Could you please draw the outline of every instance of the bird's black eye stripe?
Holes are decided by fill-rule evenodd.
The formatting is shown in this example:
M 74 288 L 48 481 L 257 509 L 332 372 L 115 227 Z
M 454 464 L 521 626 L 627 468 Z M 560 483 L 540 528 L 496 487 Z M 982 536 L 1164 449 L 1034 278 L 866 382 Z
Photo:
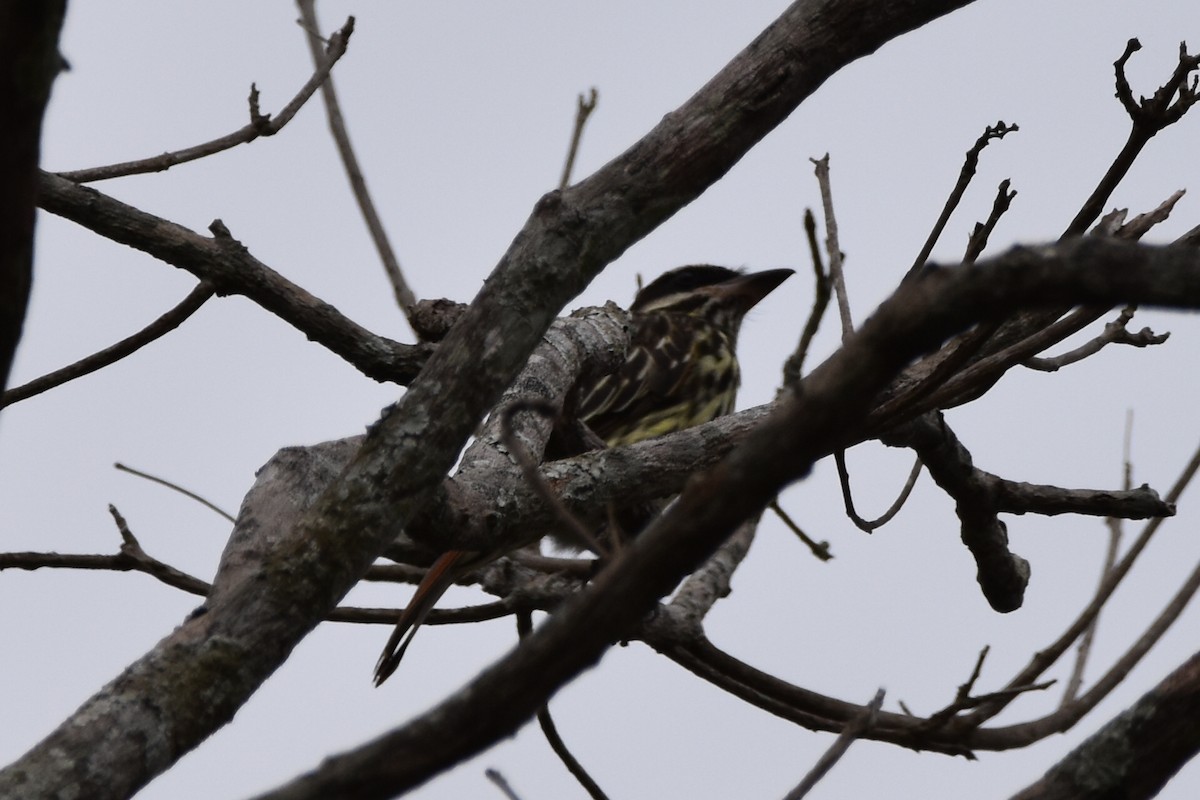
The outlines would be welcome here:
M 729 268 L 707 265 L 696 265 L 679 268 L 666 273 L 640 290 L 630 310 L 637 311 L 660 305 L 660 301 L 674 294 L 687 294 L 698 288 L 722 283 L 738 276 L 740 272 Z

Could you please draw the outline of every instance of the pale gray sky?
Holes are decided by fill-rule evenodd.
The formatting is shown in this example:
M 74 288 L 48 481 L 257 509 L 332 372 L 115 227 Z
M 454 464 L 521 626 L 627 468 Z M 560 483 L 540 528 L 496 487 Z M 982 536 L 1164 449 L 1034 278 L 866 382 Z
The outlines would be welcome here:
M 1200 45 L 1200 14 L 1193 0 L 983 1 L 895 42 L 834 77 L 720 183 L 611 266 L 575 305 L 631 299 L 636 279 L 691 261 L 801 271 L 754 312 L 743 333 L 744 407 L 770 399 L 812 299 L 800 217 L 820 202 L 808 159 L 829 152 L 852 305 L 859 321 L 890 291 L 919 248 L 977 135 L 1000 118 L 1022 130 L 985 151 L 979 175 L 935 256 L 956 261 L 973 222 L 986 216 L 999 179 L 1010 177 L 1020 194 L 994 236 L 995 246 L 1055 239 L 1123 143 L 1129 124 L 1113 96 L 1112 63 L 1132 35 L 1146 47 L 1129 64 L 1135 93 L 1150 94 L 1173 67 L 1181 37 Z M 597 86 L 601 102 L 584 136 L 577 178 L 613 158 L 695 90 L 785 8 L 784 2 L 324 3 L 325 30 L 358 16 L 350 51 L 334 72 L 353 140 L 407 275 L 419 296 L 469 300 L 561 168 L 578 93 Z M 105 505 L 115 503 L 149 552 L 202 578 L 211 576 L 229 526 L 202 507 L 110 468 L 115 460 L 171 478 L 235 511 L 256 470 L 276 449 L 359 433 L 394 396 L 244 299 L 213 300 L 174 334 L 115 366 L 0 413 L 0 545 L 6 550 L 113 552 L 119 543 Z M 920 714 L 949 703 L 984 643 L 993 646 L 979 689 L 994 689 L 1073 617 L 1093 589 L 1106 535 L 1091 518 L 1009 518 L 1012 547 L 1034 566 L 1025 608 L 1002 617 L 983 602 L 948 499 L 925 480 L 895 523 L 868 537 L 843 520 L 831 463 L 782 500 L 801 525 L 832 544 L 836 560 L 819 564 L 772 521 L 709 622 L 712 639 L 742 659 L 810 689 L 865 703 L 879 686 Z M 46 128 L 43 166 L 57 171 L 137 158 L 194 144 L 242 126 L 249 83 L 257 82 L 265 112 L 279 109 L 311 73 L 292 3 L 89 2 L 71 5 L 62 47 L 73 69 L 58 80 Z M 509 621 L 423 631 L 395 679 L 377 691 L 369 678 L 386 629 L 323 624 L 225 729 L 142 792 L 154 800 L 245 796 L 277 784 L 429 707 L 513 643 L 513 626 Z M 1014 479 L 1100 489 L 1118 486 L 1125 410 L 1135 410 L 1135 481 L 1166 491 L 1200 438 L 1195 410 L 1197 317 L 1146 312 L 1135 323 L 1174 333 L 1156 350 L 1113 349 L 1057 375 L 1017 374 L 949 418 L 981 467 Z M 780 797 L 832 741 L 747 707 L 636 644 L 616 649 L 551 703 L 565 739 L 612 797 Z M 348 191 L 316 101 L 277 137 L 160 174 L 98 184 L 101 191 L 202 232 L 218 216 L 257 257 L 371 329 L 410 342 Z M 183 619 L 198 601 L 137 574 L 41 572 L 0 574 L 0 762 L 10 762 Z M 190 291 L 191 277 L 55 218 L 41 215 L 33 302 L 12 385 L 66 364 L 143 326 Z M 813 797 L 1004 797 L 1024 785 L 1194 651 L 1199 617 L 1193 608 L 1116 693 L 1073 732 L 1017 753 L 981 753 L 978 763 L 859 742 Z M 1092 677 L 1129 643 L 1196 561 L 1194 491 L 1102 619 Z M 498 797 L 481 772 L 498 767 L 526 800 L 583 796 L 531 726 L 515 737 L 413 794 L 422 799 Z M 1182 187 L 1200 191 L 1199 117 L 1161 134 L 1114 199 L 1137 214 Z M 908 472 L 909 457 L 872 444 L 850 452 L 862 511 L 871 516 L 889 503 Z M 1200 221 L 1194 194 L 1149 239 L 1165 242 Z M 404 587 L 370 587 L 350 596 L 364 605 L 403 605 Z M 1058 696 L 1021 700 L 1001 721 L 1016 722 L 1048 711 Z M 1162 797 L 1195 797 L 1200 769 L 1193 764 Z M 814 357 L 828 355 L 838 339 L 831 318 Z M 477 599 L 464 589 L 447 602 Z

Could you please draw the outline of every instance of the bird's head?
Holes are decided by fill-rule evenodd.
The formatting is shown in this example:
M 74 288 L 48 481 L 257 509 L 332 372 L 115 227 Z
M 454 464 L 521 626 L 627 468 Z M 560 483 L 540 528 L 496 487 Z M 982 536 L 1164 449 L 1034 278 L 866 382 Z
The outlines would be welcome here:
M 735 331 L 746 313 L 794 272 L 790 269 L 777 269 L 751 273 L 712 265 L 691 265 L 668 271 L 643 288 L 637 295 L 630 309 L 633 314 L 657 312 L 701 317 L 726 330 Z

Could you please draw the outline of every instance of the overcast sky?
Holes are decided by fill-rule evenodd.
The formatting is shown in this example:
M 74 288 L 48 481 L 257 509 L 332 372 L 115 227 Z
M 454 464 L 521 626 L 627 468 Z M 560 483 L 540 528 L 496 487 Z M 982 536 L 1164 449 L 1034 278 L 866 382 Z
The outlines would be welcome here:
M 800 271 L 752 313 L 740 342 L 745 380 L 740 408 L 770 400 L 813 297 L 800 219 L 820 202 L 809 159 L 829 152 L 854 320 L 861 321 L 907 270 L 956 179 L 964 151 L 998 118 L 1022 129 L 991 148 L 934 258 L 956 262 L 973 222 L 987 216 L 998 181 L 1009 176 L 1019 193 L 991 248 L 1056 239 L 1122 144 L 1129 124 L 1113 94 L 1112 64 L 1133 35 L 1145 45 L 1128 67 L 1136 94 L 1150 94 L 1174 66 L 1181 37 L 1200 42 L 1196 0 L 982 0 L 842 70 L 713 188 L 609 267 L 574 305 L 631 300 L 636 278 L 694 262 Z M 585 132 L 575 177 L 582 178 L 626 148 L 690 95 L 784 9 L 785 2 L 401 3 L 324 3 L 325 31 L 358 17 L 349 52 L 334 73 L 357 153 L 407 276 L 419 296 L 470 300 L 542 194 L 558 181 L 579 92 L 598 87 L 600 103 Z M 358 434 L 400 390 L 376 384 L 247 300 L 214 299 L 176 332 L 116 366 L 0 412 L 0 548 L 112 553 L 120 542 L 105 507 L 114 502 L 150 553 L 199 577 L 211 578 L 230 526 L 194 502 L 112 469 L 115 460 L 173 479 L 234 512 L 259 468 L 278 448 Z M 736 656 L 804 687 L 862 703 L 883 685 L 888 709 L 929 713 L 950 702 L 984 644 L 993 646 L 978 689 L 995 689 L 1074 617 L 1094 587 L 1107 536 L 1102 522 L 1087 518 L 1008 518 L 1012 546 L 1034 569 L 1024 609 L 999 616 L 983 601 L 949 501 L 926 477 L 895 523 L 867 537 L 843 518 L 832 465 L 824 463 L 782 503 L 811 534 L 830 541 L 836 560 L 818 564 L 775 520 L 767 520 L 730 596 L 710 615 L 710 637 Z M 144 157 L 206 141 L 244 125 L 251 81 L 268 113 L 287 102 L 312 71 L 292 3 L 88 2 L 71 4 L 61 46 L 73 69 L 57 80 L 44 135 L 43 167 L 60 171 Z M 514 642 L 512 620 L 422 631 L 396 677 L 379 690 L 369 680 L 386 628 L 321 625 L 227 727 L 142 792 L 154 800 L 245 796 L 275 785 L 431 706 Z M 1173 331 L 1169 343 L 1149 350 L 1113 349 L 1055 375 L 1014 372 L 983 400 L 948 415 L 979 466 L 1008 478 L 1083 488 L 1118 488 L 1125 414 L 1134 411 L 1134 480 L 1166 492 L 1199 441 L 1196 315 L 1142 312 L 1131 327 Z M 743 705 L 636 643 L 615 650 L 551 702 L 565 739 L 611 797 L 781 797 L 832 741 Z M 201 232 L 217 217 L 260 259 L 373 331 L 409 342 L 314 100 L 280 135 L 172 171 L 96 185 L 117 198 Z M 16 758 L 184 618 L 199 601 L 138 574 L 41 572 L 0 574 L 0 763 Z M 184 297 L 195 283 L 189 275 L 46 214 L 40 215 L 33 301 L 11 383 L 17 385 L 131 334 Z M 813 797 L 1008 797 L 1194 652 L 1200 618 L 1193 608 L 1115 694 L 1071 733 L 1016 753 L 981 753 L 978 763 L 859 742 Z M 1195 489 L 1102 619 L 1091 679 L 1125 648 L 1197 562 Z M 500 796 L 481 773 L 496 766 L 526 800 L 583 796 L 532 726 L 413 794 L 423 800 Z M 1113 201 L 1137 214 L 1181 188 L 1200 190 L 1200 116 L 1158 136 Z M 880 514 L 904 482 L 911 458 L 874 444 L 849 453 L 863 516 Z M 1166 242 L 1200 222 L 1194 194 L 1148 239 Z M 1059 689 L 1015 703 L 1001 723 L 1038 717 L 1056 705 Z M 376 586 L 351 593 L 356 604 L 403 606 L 408 589 Z M 1200 767 L 1190 766 L 1162 797 L 1196 797 Z M 838 341 L 830 319 L 813 358 L 830 354 Z M 457 589 L 444 602 L 472 602 L 481 595 Z

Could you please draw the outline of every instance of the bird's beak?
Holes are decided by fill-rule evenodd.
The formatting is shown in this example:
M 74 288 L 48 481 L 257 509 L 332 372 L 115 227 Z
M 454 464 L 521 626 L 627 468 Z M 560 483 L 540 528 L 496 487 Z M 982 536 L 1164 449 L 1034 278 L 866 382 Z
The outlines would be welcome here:
M 736 299 L 742 312 L 748 311 L 769 294 L 795 272 L 791 269 L 775 269 L 742 275 L 722 283 L 714 288 L 714 293 L 727 298 Z

